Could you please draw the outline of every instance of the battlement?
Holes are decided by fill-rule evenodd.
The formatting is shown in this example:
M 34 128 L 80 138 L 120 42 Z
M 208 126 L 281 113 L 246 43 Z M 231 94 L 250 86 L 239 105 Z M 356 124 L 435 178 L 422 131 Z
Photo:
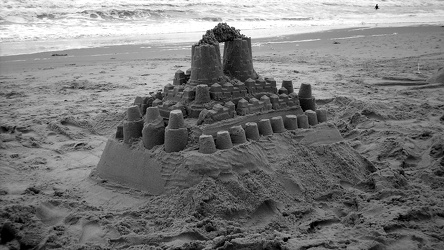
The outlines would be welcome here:
M 325 122 L 326 111 L 321 109 L 317 112 L 309 110 L 304 113 L 299 109 L 294 107 L 288 110 L 282 110 L 278 112 L 271 110 L 265 112 L 264 108 L 265 102 L 252 98 L 249 102 L 243 99 L 238 103 L 237 109 L 232 102 L 228 102 L 223 106 L 219 104 L 214 105 L 212 109 L 202 111 L 198 123 L 203 124 L 208 119 L 212 120 L 211 125 L 202 129 L 193 129 L 192 125 L 185 125 L 183 111 L 179 109 L 170 110 L 168 122 L 161 118 L 161 109 L 157 106 L 148 108 L 145 117 L 141 116 L 137 106 L 128 107 L 128 117 L 123 126 L 123 134 L 121 133 L 122 127 L 118 128 L 115 138 L 122 141 L 127 144 L 131 144 L 141 138 L 146 149 L 150 149 L 155 145 L 162 145 L 164 141 L 157 136 L 143 132 L 155 126 L 157 131 L 168 131 L 168 129 L 181 130 L 181 141 L 176 141 L 170 145 L 183 145 L 176 150 L 168 150 L 168 146 L 165 146 L 165 151 L 170 152 L 180 151 L 184 149 L 188 141 L 196 141 L 198 136 L 207 135 L 213 135 L 225 130 L 230 131 L 236 126 L 236 133 L 241 133 L 239 127 L 245 129 L 255 123 L 254 127 L 257 127 L 258 133 L 254 132 L 249 134 L 258 134 L 262 136 L 268 136 L 274 133 L 281 133 L 287 130 L 305 129 L 316 125 L 320 122 Z M 241 107 L 246 107 L 249 106 L 251 113 L 240 115 L 236 115 Z M 187 133 L 187 128 L 194 131 L 201 131 L 192 135 Z M 244 136 L 248 139 L 258 140 L 259 138 L 255 136 Z M 165 142 L 168 138 L 165 134 Z
M 233 84 L 230 82 L 226 82 L 221 84 L 217 82 L 209 86 L 210 99 L 218 101 L 236 99 L 244 98 L 250 95 L 255 96 L 258 98 L 264 94 L 274 94 L 278 93 L 280 94 L 284 93 L 286 94 L 291 93 L 283 87 L 278 91 L 276 85 L 276 81 L 272 78 L 259 79 L 255 80 L 250 78 L 243 82 L 237 81 Z M 181 82 L 187 79 L 186 77 L 181 78 L 177 78 L 178 73 L 176 72 L 173 82 L 175 83 L 165 85 L 163 90 L 164 96 L 163 95 L 164 100 L 180 102 L 190 102 L 194 100 L 196 95 L 195 86 L 176 85 L 177 82 Z M 180 79 L 182 80 L 175 80 Z
M 217 83 L 213 84 L 209 88 L 206 84 L 193 86 L 166 84 L 163 92 L 154 93 L 146 97 L 135 97 L 134 105 L 128 109 L 127 114 L 128 120 L 116 131 L 116 139 L 122 139 L 125 143 L 132 144 L 135 140 L 144 136 L 142 132 L 143 127 L 142 117 L 148 117 L 148 111 L 158 113 L 160 118 L 164 120 L 165 126 L 169 124 L 172 114 L 176 117 L 181 113 L 182 119 L 189 120 L 188 127 L 198 126 L 231 120 L 236 121 L 230 125 L 246 127 L 246 123 L 258 123 L 259 130 L 267 119 L 273 119 L 278 116 L 282 118 L 282 126 L 278 126 L 281 133 L 285 130 L 305 129 L 326 121 L 326 111 L 313 109 L 303 110 L 299 102 L 300 96 L 293 91 L 292 81 L 284 81 L 280 90 L 281 94 L 277 95 L 274 87 L 272 93 L 264 92 L 264 86 L 275 86 L 275 82 L 272 78 L 267 78 L 268 82 L 264 80 L 247 80 L 245 84 L 240 82 L 234 84 L 228 83 L 221 85 Z M 245 91 L 245 95 L 233 99 L 233 94 L 225 96 L 226 102 L 214 97 L 214 93 L 232 93 L 240 90 Z M 311 100 L 311 84 L 302 84 L 300 90 L 307 99 Z M 193 138 L 189 138 L 182 135 L 186 140 L 197 141 L 198 134 Z M 146 143 L 150 146 L 144 146 L 148 149 L 152 148 L 153 143 Z M 143 143 L 148 142 L 150 138 L 142 138 Z M 261 92 L 248 92 L 253 88 Z M 241 118 L 242 116 L 251 117 L 246 120 Z M 128 133 L 125 137 L 125 131 L 132 131 Z M 208 137 L 204 141 L 208 145 Z M 180 128 L 183 134 L 184 128 Z M 273 134 L 269 132 L 263 135 Z M 162 100 L 157 97 L 163 96 Z M 125 127 L 132 126 L 130 129 Z
M 284 109 L 288 107 L 299 106 L 299 100 L 296 94 L 286 95 L 293 92 L 292 81 L 284 80 L 282 84 L 286 83 L 290 91 L 282 86 L 278 92 L 274 78 L 259 78 L 255 80 L 250 78 L 243 82 L 239 81 L 220 83 L 215 83 L 206 88 L 206 84 L 194 86 L 186 85 L 178 85 L 168 84 L 163 87 L 162 100 L 157 98 L 151 102 L 153 106 L 158 106 L 161 110 L 161 116 L 168 118 L 170 111 L 176 109 L 186 110 L 184 113 L 185 117 L 198 118 L 200 113 L 205 108 L 191 104 L 203 104 L 213 101 L 222 103 L 229 102 L 233 102 L 236 106 L 240 100 L 242 105 L 236 109 L 238 115 L 243 115 L 258 112 L 266 111 L 272 109 Z M 174 82 L 177 82 L 176 79 L 186 79 L 181 77 L 186 74 L 181 71 L 175 74 Z M 196 90 L 199 86 L 201 92 L 200 97 L 205 96 L 204 100 L 201 99 L 196 101 Z M 247 105 L 243 104 L 246 101 L 250 103 Z M 142 100 L 142 97 L 138 97 L 137 100 Z M 152 99 L 155 97 L 144 97 Z M 182 106 L 188 106 L 188 108 Z

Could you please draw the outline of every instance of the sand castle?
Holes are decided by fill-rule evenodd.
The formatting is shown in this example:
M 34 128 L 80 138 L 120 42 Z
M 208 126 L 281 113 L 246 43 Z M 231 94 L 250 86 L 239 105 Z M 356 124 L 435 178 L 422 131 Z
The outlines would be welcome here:
M 191 47 L 191 68 L 185 72 L 179 70 L 175 72 L 173 82 L 165 85 L 162 91 L 136 97 L 132 106 L 127 109 L 127 118 L 117 129 L 115 137 L 109 140 L 97 168 L 98 175 L 102 178 L 124 183 L 132 187 L 147 190 L 151 193 L 158 194 L 163 192 L 167 181 L 163 172 L 166 167 L 159 155 L 187 153 L 205 155 L 214 154 L 219 151 L 231 150 L 238 145 L 260 140 L 262 138 L 285 132 L 306 129 L 327 121 L 327 112 L 316 107 L 310 84 L 302 83 L 299 89 L 299 93 L 295 93 L 292 80 L 283 80 L 280 89 L 273 77 L 260 77 L 253 68 L 251 39 L 241 35 L 239 31 L 225 24 L 219 24 L 213 30 L 209 30 L 198 43 Z M 221 58 L 219 42 L 225 42 L 223 58 Z

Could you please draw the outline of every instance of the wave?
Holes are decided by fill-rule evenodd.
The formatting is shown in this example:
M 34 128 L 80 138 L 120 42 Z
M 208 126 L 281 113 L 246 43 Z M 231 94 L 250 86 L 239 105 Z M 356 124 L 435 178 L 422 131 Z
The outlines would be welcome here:
M 281 18 L 280 20 L 291 21 L 305 21 L 312 20 L 315 18 L 311 17 L 283 17 L 285 18 Z
M 197 18 L 193 18 L 193 20 L 200 21 L 215 22 L 222 22 L 225 20 L 221 17 L 201 17 Z
M 113 19 L 143 19 L 152 18 L 156 19 L 163 18 L 169 18 L 178 16 L 184 13 L 184 10 L 167 10 L 169 11 L 164 10 L 142 9 L 129 10 L 125 9 L 112 9 L 110 10 L 85 10 L 78 13 L 81 14 L 86 15 L 92 18 Z
M 192 10 L 168 10 L 146 9 L 123 9 L 95 10 L 89 9 L 73 13 L 59 12 L 49 12 L 33 13 L 29 15 L 19 15 L 14 13 L 4 16 L 0 16 L 0 25 L 11 24 L 37 23 L 42 22 L 47 23 L 61 21 L 68 19 L 72 21 L 76 19 L 83 20 L 87 19 L 91 20 L 116 21 L 171 21 L 184 20 L 182 21 L 190 20 L 208 22 L 246 21 L 249 22 L 282 21 L 304 21 L 313 20 L 313 17 L 291 17 L 268 16 L 248 17 L 231 15 L 217 14 L 210 16 Z
M 166 19 L 179 17 L 185 13 L 185 10 L 167 10 L 145 9 L 121 9 L 99 10 L 88 9 L 73 13 L 65 12 L 51 12 L 29 13 L 18 13 L 12 12 L 8 14 L 0 16 L 0 20 L 4 20 L 13 23 L 20 23 L 47 20 L 73 19 L 78 18 L 85 18 L 109 20 L 129 20 Z
M 46 42 L 55 42 L 63 40 L 76 44 L 80 38 L 91 39 L 93 44 L 95 40 L 116 38 L 112 43 L 121 43 L 123 38 L 132 39 L 136 36 L 147 36 L 151 38 L 156 38 L 158 34 L 167 34 L 168 39 L 177 36 L 180 32 L 193 33 L 200 33 L 212 28 L 219 22 L 225 22 L 239 29 L 244 33 L 254 33 L 254 35 L 273 35 L 280 30 L 289 30 L 293 32 L 304 30 L 308 32 L 319 27 L 354 27 L 372 24 L 381 25 L 388 23 L 423 23 L 444 25 L 444 0 L 384 0 L 379 2 L 381 10 L 376 12 L 373 8 L 374 4 L 363 0 L 343 0 L 339 1 L 323 0 L 298 0 L 289 5 L 287 1 L 277 0 L 223 0 L 111 0 L 0 0 L 1 9 L 0 14 L 0 42 L 31 42 L 42 43 L 44 48 Z
M 71 0 L 35 0 L 31 1 L 19 0 L 0 0 L 3 6 L 0 16 L 0 20 L 6 20 L 13 23 L 23 23 L 24 19 L 27 23 L 61 19 L 88 18 L 106 20 L 133 20 L 188 19 L 217 22 L 230 19 L 259 21 L 274 20 L 295 21 L 341 15 L 348 13 L 360 13 L 373 12 L 373 5 L 366 1 L 346 0 L 333 2 L 329 0 L 299 0 L 292 4 L 279 0 L 264 0 L 260 1 L 250 0 L 239 1 L 235 0 L 216 1 L 212 0 L 174 0 L 166 2 L 159 0 L 115 0 L 111 1 L 99 0 L 94 1 L 82 0 L 75 1 Z M 411 11 L 422 11 L 425 7 L 427 12 L 431 11 L 430 6 L 434 6 L 434 11 L 444 8 L 444 0 L 429 0 L 425 2 L 420 0 L 384 0 L 380 3 L 381 11 L 395 13 L 404 8 L 412 7 Z M 310 17 L 304 17 L 305 13 L 310 13 Z M 302 18 L 297 17 L 300 14 Z
M 257 22 L 278 21 L 307 21 L 315 19 L 312 17 L 292 17 L 272 18 L 274 17 L 264 18 L 259 17 L 255 18 L 233 18 L 213 17 L 201 17 L 197 18 L 193 18 L 193 20 L 199 21 L 220 22 L 237 22 L 241 21 L 248 22 Z

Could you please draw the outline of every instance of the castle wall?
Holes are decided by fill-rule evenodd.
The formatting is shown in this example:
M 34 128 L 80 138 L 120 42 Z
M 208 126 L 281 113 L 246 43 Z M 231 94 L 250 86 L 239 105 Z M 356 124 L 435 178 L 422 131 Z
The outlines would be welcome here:
M 128 187 L 140 190 L 152 195 L 158 195 L 170 190 L 175 190 L 192 186 L 208 176 L 217 177 L 222 173 L 233 171 L 248 171 L 247 167 L 240 170 L 238 166 L 248 166 L 250 171 L 266 168 L 269 161 L 273 160 L 277 155 L 284 157 L 289 154 L 294 154 L 298 157 L 303 157 L 300 148 L 311 145 L 330 145 L 332 152 L 342 152 L 345 144 L 337 143 L 343 140 L 338 130 L 328 125 L 307 130 L 297 130 L 291 135 L 281 134 L 275 135 L 267 139 L 267 143 L 249 142 L 238 146 L 228 143 L 218 145 L 225 148 L 219 148 L 215 153 L 200 152 L 196 150 L 168 153 L 157 150 L 153 151 L 144 149 L 134 149 L 118 140 L 112 139 L 108 140 L 96 170 L 99 177 Z M 364 173 L 369 170 L 367 165 L 359 165 L 359 169 L 352 168 L 359 173 Z M 350 158 L 350 162 L 364 162 L 357 153 L 355 158 Z M 230 138 L 229 131 L 218 133 L 225 138 Z M 269 145 L 276 141 L 280 141 L 276 148 Z M 297 146 L 293 140 L 298 140 Z M 352 156 L 347 153 L 347 157 Z
M 197 127 L 193 128 L 196 134 L 202 134 L 213 135 L 214 138 L 218 131 L 229 130 L 230 127 L 240 125 L 245 126 L 246 123 L 251 122 L 257 122 L 262 119 L 270 119 L 276 116 L 280 116 L 284 117 L 288 115 L 298 115 L 303 114 L 303 110 L 298 107 L 294 107 L 286 110 L 282 110 L 272 111 L 261 113 L 251 114 L 244 116 L 238 116 L 234 119 L 225 120 L 210 124 L 206 124 L 201 127 Z
M 139 190 L 147 190 L 152 194 L 157 195 L 164 192 L 165 181 L 161 173 L 162 164 L 153 158 L 149 152 L 145 150 L 141 150 L 133 149 L 129 146 L 113 139 L 108 140 L 97 167 L 97 171 L 100 177 L 104 179 L 110 179 L 116 182 L 128 185 Z

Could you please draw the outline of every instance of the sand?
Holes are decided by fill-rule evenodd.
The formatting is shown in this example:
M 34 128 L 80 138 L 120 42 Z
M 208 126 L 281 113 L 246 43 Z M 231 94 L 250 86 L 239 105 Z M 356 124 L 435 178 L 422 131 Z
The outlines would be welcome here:
M 169 181 L 173 184 L 159 196 L 94 177 L 94 172 L 109 138 L 113 135 L 137 95 L 162 89 L 165 84 L 171 83 L 178 68 L 185 71 L 190 67 L 190 44 L 178 44 L 152 47 L 146 46 L 122 46 L 43 53 L 0 58 L 1 87 L 0 111 L 0 249 L 331 249 L 444 249 L 444 84 L 426 81 L 444 66 L 444 28 L 439 26 L 402 27 L 334 30 L 325 32 L 252 40 L 254 69 L 262 76 L 273 76 L 279 84 L 284 80 L 292 80 L 297 93 L 300 83 L 310 83 L 318 108 L 326 109 L 329 123 L 316 129 L 288 131 L 208 154 L 201 154 L 196 150 L 187 151 L 186 162 L 181 153 L 166 153 L 157 145 L 152 151 L 156 158 L 172 168 L 159 170 L 161 174 L 182 177 Z

